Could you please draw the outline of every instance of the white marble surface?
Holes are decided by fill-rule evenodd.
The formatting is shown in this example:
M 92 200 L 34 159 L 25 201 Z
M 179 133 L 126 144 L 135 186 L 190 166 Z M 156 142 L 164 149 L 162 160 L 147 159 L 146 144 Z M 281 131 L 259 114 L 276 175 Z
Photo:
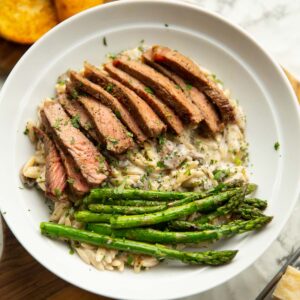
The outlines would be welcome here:
M 300 62 L 299 58 L 300 48 L 300 0 L 251 0 L 190 0 L 207 9 L 219 13 L 231 21 L 240 25 L 245 29 L 285 67 L 300 78 Z M 259 292 L 273 276 L 278 270 L 280 266 L 284 261 L 286 256 L 290 254 L 292 250 L 300 245 L 300 235 L 298 229 L 300 226 L 300 204 L 299 202 L 292 216 L 280 236 L 257 262 L 238 276 L 226 283 L 210 291 L 203 294 L 187 298 L 190 300 L 251 300 L 255 298 Z M 2 244 L 1 227 L 0 223 L 0 257 Z M 0 77 L 0 89 L 2 84 Z

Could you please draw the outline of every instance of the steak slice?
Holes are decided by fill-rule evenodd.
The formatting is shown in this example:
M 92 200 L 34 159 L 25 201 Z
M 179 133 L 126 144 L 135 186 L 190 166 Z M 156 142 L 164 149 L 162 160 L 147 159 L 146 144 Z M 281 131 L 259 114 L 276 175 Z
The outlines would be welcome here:
M 213 105 L 202 92 L 193 86 L 185 82 L 182 78 L 172 71 L 154 61 L 152 55 L 152 48 L 142 54 L 143 61 L 151 66 L 174 82 L 174 83 L 184 91 L 185 95 L 191 99 L 191 100 L 200 111 L 204 119 L 202 122 L 204 122 L 206 126 L 204 127 L 212 134 L 217 133 L 221 128 L 220 123 L 220 119 Z
M 121 69 L 132 76 L 141 81 L 148 87 L 150 91 L 154 93 L 168 105 L 173 108 L 178 115 L 182 117 L 185 121 L 189 122 L 194 125 L 198 124 L 202 118 L 199 111 L 191 101 L 184 94 L 180 89 L 176 89 L 175 85 L 166 77 L 159 73 L 155 70 L 147 65 L 141 63 L 137 61 L 131 61 L 124 58 L 121 58 L 114 60 L 114 66 Z
M 138 121 L 141 127 L 146 134 L 150 137 L 156 137 L 166 130 L 166 126 L 159 118 L 147 103 L 143 100 L 135 93 L 122 84 L 103 73 L 103 72 L 94 66 L 88 63 L 85 63 L 84 75 L 93 82 L 98 84 L 121 102 Z
M 45 132 L 40 129 L 36 127 L 32 127 L 37 137 L 42 141 L 44 145 L 45 155 L 45 162 L 46 160 L 45 167 L 46 171 L 45 174 L 46 196 L 55 201 L 62 200 L 66 197 L 63 193 L 65 189 L 67 181 L 65 169 L 62 162 L 61 158 L 55 145 Z
M 123 125 L 119 120 L 114 114 L 111 109 L 102 104 L 97 100 L 90 97 L 79 96 L 79 100 L 82 104 L 86 110 L 93 121 L 99 137 L 103 144 L 106 145 L 106 149 L 116 154 L 120 154 L 133 147 L 134 143 L 132 139 L 127 131 Z
M 149 104 L 151 107 L 157 114 L 168 126 L 172 131 L 178 135 L 182 133 L 183 129 L 183 125 L 181 121 L 173 111 L 158 98 L 154 94 L 150 93 L 145 85 L 133 77 L 129 75 L 121 70 L 114 67 L 112 63 L 109 63 L 104 66 L 104 68 L 110 75 L 110 76 L 114 78 L 132 90 Z
M 119 118 L 120 118 L 123 123 L 135 136 L 140 143 L 144 142 L 147 138 L 140 128 L 135 120 L 118 100 L 98 85 L 85 78 L 78 73 L 74 72 L 75 71 L 70 71 L 70 78 L 76 89 L 78 89 L 92 96 L 97 99 L 103 104 L 109 107 L 115 114 Z
M 93 127 L 93 123 L 81 103 L 75 99 L 70 99 L 67 94 L 63 93 L 63 94 L 58 95 L 58 100 L 65 110 L 74 121 L 74 123 L 80 125 L 84 130 L 93 140 L 98 141 L 98 137 Z M 71 89 L 72 88 L 67 85 L 67 90 Z
M 71 120 L 65 112 L 62 106 L 57 102 L 48 101 L 44 103 L 44 107 L 41 113 L 48 121 L 60 145 L 65 151 L 71 155 L 84 178 L 85 178 L 90 186 L 98 186 L 106 179 L 108 171 L 108 166 L 104 158 L 98 150 L 86 136 L 78 129 L 72 125 Z
M 67 177 L 67 181 L 69 185 L 71 191 L 75 194 L 81 196 L 88 192 L 90 189 L 86 181 L 80 172 L 73 159 L 67 152 L 62 149 L 58 142 L 53 129 L 51 127 L 43 112 L 41 114 L 41 118 L 42 124 L 49 137 L 51 137 L 53 142 L 54 142 L 57 149 L 62 160 L 66 173 Z
M 170 49 L 166 47 L 158 46 L 153 46 L 153 59 L 157 62 L 166 65 L 175 72 L 184 78 L 185 78 L 206 95 L 218 108 L 225 122 L 234 122 L 236 118 L 233 106 L 231 105 L 229 100 L 222 90 L 218 87 L 216 83 L 210 79 L 208 77 L 193 61 L 176 51 Z

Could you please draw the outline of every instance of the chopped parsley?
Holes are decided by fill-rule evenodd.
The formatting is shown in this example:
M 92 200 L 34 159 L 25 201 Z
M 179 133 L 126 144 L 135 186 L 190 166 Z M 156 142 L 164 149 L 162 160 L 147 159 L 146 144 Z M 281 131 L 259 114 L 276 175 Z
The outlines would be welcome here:
M 153 95 L 154 94 L 153 90 L 149 87 L 145 87 L 145 91 L 148 93 Z
M 149 166 L 148 165 L 145 169 L 147 176 L 149 176 L 153 171 L 153 167 Z
M 127 131 L 127 133 L 126 133 L 128 137 L 133 137 L 133 134 L 131 132 Z
M 99 166 L 97 172 L 100 173 L 103 171 L 103 166 L 104 168 L 105 161 L 104 157 L 97 157 L 96 159 L 98 160 Z
M 191 170 L 188 168 L 184 173 L 184 175 L 190 176 L 191 174 Z
M 89 122 L 87 122 L 84 126 L 85 130 L 89 130 L 93 128 L 92 124 Z
M 217 78 L 216 74 L 211 74 L 211 77 L 214 82 L 218 83 L 223 85 L 223 82 L 219 79 Z
M 109 83 L 106 87 L 106 91 L 110 93 L 113 91 L 114 85 L 115 84 Z
M 78 129 L 80 126 L 80 117 L 78 114 L 76 115 L 71 118 L 71 122 L 72 126 Z
M 237 155 L 234 159 L 234 163 L 237 167 L 238 166 L 242 165 L 242 161 Z
M 119 142 L 119 140 L 112 138 L 108 138 L 109 141 L 114 145 L 118 144 Z
M 73 178 L 69 177 L 67 180 L 67 182 L 71 185 L 73 185 L 75 181 Z
M 157 167 L 162 168 L 166 167 L 163 161 L 158 161 L 157 163 Z
M 28 130 L 27 126 L 26 124 L 25 130 L 23 132 L 24 135 L 28 135 L 29 131 L 29 128 Z
M 194 87 L 190 84 L 186 84 L 185 88 L 188 92 L 189 91 Z
M 60 198 L 61 194 L 62 196 L 62 191 L 60 189 L 56 188 L 55 187 L 54 192 L 55 196 L 58 198 Z
M 109 59 L 115 59 L 117 56 L 117 54 L 110 53 L 107 55 Z
M 169 24 L 165 23 L 164 25 L 165 27 L 169 27 Z
M 75 89 L 71 89 L 73 90 L 70 92 L 71 99 L 75 100 L 78 99 L 79 95 L 77 91 Z
M 177 89 L 181 89 L 180 85 L 176 84 L 175 85 L 176 90 Z
M 229 176 L 230 173 L 229 170 L 219 169 L 217 169 L 213 171 L 213 175 L 215 180 L 218 181 L 222 181 Z
M 107 46 L 107 42 L 106 37 L 103 37 L 102 41 L 104 46 Z
M 121 113 L 118 111 L 115 112 L 116 117 L 120 119 L 121 117 Z
M 66 80 L 58 79 L 57 82 L 58 85 L 62 85 L 61 86 L 66 84 Z
M 278 151 L 280 147 L 280 145 L 278 141 L 276 143 L 275 141 L 274 147 L 275 151 Z
M 57 118 L 54 123 L 53 128 L 54 128 L 59 131 L 61 126 L 62 120 L 61 118 Z
M 160 135 L 158 138 L 158 144 L 160 145 L 164 145 L 166 141 L 166 137 L 164 135 Z
M 73 248 L 70 248 L 69 253 L 71 255 L 73 255 L 75 252 Z

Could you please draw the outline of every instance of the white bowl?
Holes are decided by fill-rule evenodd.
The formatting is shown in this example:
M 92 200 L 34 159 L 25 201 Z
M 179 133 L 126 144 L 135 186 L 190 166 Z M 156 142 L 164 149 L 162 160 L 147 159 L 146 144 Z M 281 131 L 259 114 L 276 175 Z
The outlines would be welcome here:
M 1 210 L 6 213 L 4 217 L 14 234 L 31 255 L 52 272 L 73 284 L 95 293 L 119 299 L 172 299 L 190 295 L 208 290 L 228 280 L 252 264 L 267 248 L 278 235 L 290 215 L 299 194 L 300 170 L 300 123 L 298 104 L 288 81 L 280 68 L 257 43 L 242 30 L 218 16 L 188 4 L 165 1 L 149 1 L 137 0 L 116 2 L 89 10 L 64 22 L 49 32 L 34 45 L 30 49 L 19 62 L 10 75 L 4 86 L 1 95 L 0 114 L 1 142 Z M 250 160 L 252 164 L 249 168 L 251 180 L 259 184 L 257 196 L 268 199 L 269 203 L 267 213 L 275 216 L 274 221 L 264 230 L 258 233 L 240 237 L 221 243 L 220 249 L 239 249 L 239 253 L 231 264 L 220 267 L 201 267 L 177 265 L 171 263 L 137 274 L 128 269 L 124 273 L 112 272 L 100 272 L 85 264 L 76 255 L 70 256 L 65 245 L 41 236 L 39 229 L 39 223 L 48 219 L 49 213 L 42 197 L 36 191 L 20 189 L 19 169 L 35 150 L 23 133 L 26 120 L 36 118 L 36 108 L 43 98 L 53 94 L 57 76 L 69 68 L 81 68 L 84 59 L 99 65 L 106 53 L 135 47 L 143 38 L 147 44 L 162 44 L 181 51 L 218 75 L 232 92 L 233 96 L 239 100 L 247 116 L 247 137 L 250 144 Z M 275 151 L 273 146 L 276 141 L 280 142 L 280 151 Z M 105 35 L 108 46 L 103 45 L 102 40 Z

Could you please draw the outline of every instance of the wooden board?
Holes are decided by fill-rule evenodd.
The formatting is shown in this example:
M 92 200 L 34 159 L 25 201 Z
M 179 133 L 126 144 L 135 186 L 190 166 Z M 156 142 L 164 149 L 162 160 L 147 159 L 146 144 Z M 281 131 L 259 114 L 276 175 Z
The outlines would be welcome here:
M 79 300 L 109 299 L 104 297 L 98 296 L 82 290 L 64 281 L 51 273 L 32 258 L 24 249 L 15 238 L 3 221 L 4 229 L 4 249 L 0 264 L 0 296 L 1 300 L 38 299 L 61 300 L 71 299 L 74 300 Z M 0 77 L 8 74 L 21 55 L 26 51 L 27 47 L 18 45 L 4 41 L 0 39 Z M 293 76 L 289 72 L 285 71 L 295 91 L 300 103 L 300 82 Z

